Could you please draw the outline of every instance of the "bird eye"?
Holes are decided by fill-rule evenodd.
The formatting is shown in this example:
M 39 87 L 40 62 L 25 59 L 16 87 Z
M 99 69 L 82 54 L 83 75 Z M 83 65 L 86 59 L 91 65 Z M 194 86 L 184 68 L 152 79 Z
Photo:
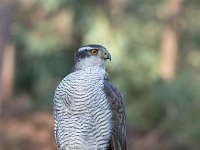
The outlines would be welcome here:
M 93 49 L 89 52 L 93 55 L 97 55 L 98 51 L 97 49 Z

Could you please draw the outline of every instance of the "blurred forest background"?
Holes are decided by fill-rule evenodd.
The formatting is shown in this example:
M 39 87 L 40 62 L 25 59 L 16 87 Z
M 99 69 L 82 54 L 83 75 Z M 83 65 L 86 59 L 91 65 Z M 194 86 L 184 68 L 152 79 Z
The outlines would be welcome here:
M 128 129 L 128 150 L 200 150 L 200 0 L 58 0 L 0 0 L 0 150 L 20 150 L 24 149 L 37 150 L 55 150 L 56 148 L 54 140 L 52 108 L 54 91 L 61 79 L 69 73 L 73 64 L 73 59 L 74 51 L 82 45 L 94 43 L 104 45 L 110 52 L 112 56 L 112 61 L 108 63 L 107 68 L 111 81 L 119 88 L 125 99 L 127 111 Z

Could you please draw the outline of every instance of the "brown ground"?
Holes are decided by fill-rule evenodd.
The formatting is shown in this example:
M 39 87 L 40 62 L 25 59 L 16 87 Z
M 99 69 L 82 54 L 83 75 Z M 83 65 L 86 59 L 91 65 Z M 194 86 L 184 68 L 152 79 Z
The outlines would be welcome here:
M 33 112 L 8 115 L 0 115 L 0 150 L 56 150 L 56 147 L 54 139 L 53 124 L 53 116 L 51 112 L 45 111 L 41 111 L 37 112 Z M 128 133 L 129 137 L 128 138 L 128 150 L 165 150 L 169 149 L 168 145 L 164 142 L 162 132 L 155 130 L 148 132 L 140 132 L 132 128 L 129 128 Z
M 48 112 L 39 112 L 35 113 L 32 113 L 24 115 L 20 114 L 21 115 L 15 115 L 5 116 L 1 117 L 0 122 L 0 150 L 55 150 L 56 146 L 54 141 L 53 124 L 53 115 Z

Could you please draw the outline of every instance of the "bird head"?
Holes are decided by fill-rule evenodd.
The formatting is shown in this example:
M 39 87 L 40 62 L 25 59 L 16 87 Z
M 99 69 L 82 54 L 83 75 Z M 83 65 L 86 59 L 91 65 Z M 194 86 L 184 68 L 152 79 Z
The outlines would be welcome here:
M 105 47 L 104 47 L 100 45 L 87 45 L 79 48 L 76 52 L 74 57 L 75 63 L 75 69 L 77 70 L 84 69 L 88 68 L 97 67 L 105 68 L 105 64 L 107 60 L 111 60 L 111 56 Z

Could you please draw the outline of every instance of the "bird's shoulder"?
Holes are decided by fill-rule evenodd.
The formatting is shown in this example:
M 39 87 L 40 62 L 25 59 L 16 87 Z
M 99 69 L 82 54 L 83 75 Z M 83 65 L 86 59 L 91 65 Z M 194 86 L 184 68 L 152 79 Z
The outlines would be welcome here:
M 104 89 L 107 96 L 115 96 L 113 97 L 120 99 L 118 100 L 123 101 L 123 97 L 119 91 L 108 79 L 109 78 L 105 78 L 104 81 Z
M 63 88 L 63 86 L 67 86 L 65 85 L 72 82 L 79 77 L 81 73 L 77 72 L 72 72 L 70 73 L 63 78 L 58 85 L 57 88 Z

